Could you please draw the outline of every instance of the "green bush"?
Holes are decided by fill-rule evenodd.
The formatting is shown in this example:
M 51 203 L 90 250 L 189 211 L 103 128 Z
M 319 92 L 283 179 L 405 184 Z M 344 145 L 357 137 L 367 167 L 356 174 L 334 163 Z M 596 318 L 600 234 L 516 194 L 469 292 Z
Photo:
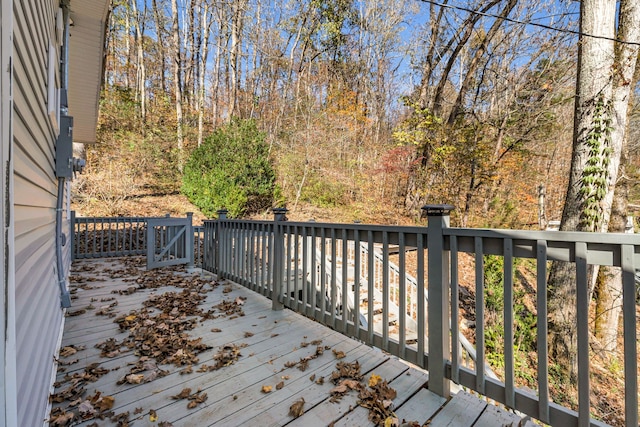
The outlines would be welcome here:
M 217 210 L 224 208 L 228 210 L 231 217 L 237 218 L 271 208 L 274 199 L 275 185 L 275 175 L 268 158 L 268 146 L 265 141 L 265 135 L 257 129 L 255 121 L 234 119 L 230 124 L 214 132 L 191 155 L 185 166 L 183 180 L 182 191 L 206 216 L 213 216 Z

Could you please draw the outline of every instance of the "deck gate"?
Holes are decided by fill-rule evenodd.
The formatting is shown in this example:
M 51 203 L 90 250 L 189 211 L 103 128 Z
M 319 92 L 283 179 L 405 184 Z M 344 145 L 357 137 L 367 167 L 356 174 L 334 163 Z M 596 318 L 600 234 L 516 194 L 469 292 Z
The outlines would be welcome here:
M 147 269 L 150 269 L 173 265 L 186 264 L 188 269 L 194 268 L 194 235 L 192 223 L 192 214 L 188 213 L 186 218 L 150 218 L 148 222 L 147 245 Z

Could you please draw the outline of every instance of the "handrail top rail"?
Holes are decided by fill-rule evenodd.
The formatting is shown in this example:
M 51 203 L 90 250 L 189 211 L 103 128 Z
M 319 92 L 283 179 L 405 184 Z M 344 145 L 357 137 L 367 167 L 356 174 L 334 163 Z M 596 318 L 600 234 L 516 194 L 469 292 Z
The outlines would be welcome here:
M 543 240 L 549 242 L 562 242 L 571 243 L 580 242 L 598 244 L 608 244 L 640 246 L 640 234 L 620 233 L 606 232 L 608 233 L 576 231 L 525 230 L 482 228 L 445 227 L 443 231 L 444 236 L 469 237 L 475 237 L 532 241 Z M 302 227 L 320 229 L 340 229 L 379 232 L 396 233 L 402 232 L 408 234 L 417 233 L 427 235 L 427 226 L 403 226 L 376 224 L 350 223 L 332 223 L 309 221 L 287 221 L 285 227 Z M 224 222 L 228 223 L 265 224 L 273 225 L 273 221 L 223 218 L 204 220 L 204 223 Z
M 640 246 L 640 234 L 618 233 L 610 233 L 574 231 L 529 230 L 494 229 L 484 228 L 462 228 L 452 227 L 443 229 L 444 236 L 469 237 L 476 237 L 502 239 L 508 239 L 526 241 L 536 241 L 541 240 L 549 242 L 566 243 L 580 243 L 627 245 Z

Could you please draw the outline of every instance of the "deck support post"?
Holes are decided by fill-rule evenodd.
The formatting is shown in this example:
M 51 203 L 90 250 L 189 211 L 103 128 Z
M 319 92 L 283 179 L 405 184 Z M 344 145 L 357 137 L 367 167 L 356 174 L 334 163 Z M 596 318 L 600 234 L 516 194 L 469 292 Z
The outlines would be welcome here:
M 214 245 L 213 249 L 214 253 L 213 257 L 214 263 L 214 271 L 219 279 L 223 279 L 222 264 L 223 238 L 223 231 L 222 233 L 223 228 L 219 222 L 227 219 L 228 210 L 224 209 L 217 210 L 217 221 L 215 227 L 214 241 Z
M 428 363 L 429 377 L 428 386 L 429 390 L 443 397 L 450 397 L 450 382 L 446 377 L 446 362 L 451 359 L 449 317 L 450 290 L 449 273 L 449 252 L 445 250 L 443 230 L 449 227 L 450 219 L 450 212 L 454 207 L 450 205 L 427 205 L 422 208 L 423 212 L 428 218 L 427 240 L 428 258 L 428 279 L 429 300 L 427 317 L 429 334 L 428 345 Z
M 284 262 L 285 255 L 284 244 L 284 234 L 281 222 L 286 221 L 287 208 L 273 208 L 274 219 L 273 232 L 273 266 L 272 277 L 273 281 L 272 286 L 272 293 L 271 297 L 273 310 L 281 310 L 284 308 L 282 290 L 283 286 L 284 270 L 285 265 Z

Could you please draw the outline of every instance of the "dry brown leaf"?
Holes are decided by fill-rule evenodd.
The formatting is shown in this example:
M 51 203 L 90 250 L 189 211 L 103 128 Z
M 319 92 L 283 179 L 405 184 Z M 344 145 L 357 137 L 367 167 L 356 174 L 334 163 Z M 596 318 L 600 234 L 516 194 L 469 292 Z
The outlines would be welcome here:
M 272 390 L 272 386 L 264 385 L 263 385 L 261 389 L 261 392 L 264 393 L 270 393 Z
M 284 386 L 284 381 L 279 382 L 276 386 L 276 390 L 281 390 Z
M 345 352 L 338 350 L 334 350 L 336 349 L 332 350 L 332 351 L 336 359 L 341 359 L 345 357 L 347 357 L 346 356 Z
M 59 356 L 63 358 L 65 358 L 75 354 L 78 350 L 72 346 L 64 346 L 60 351 Z
M 300 398 L 300 399 L 290 406 L 289 415 L 295 418 L 297 418 L 303 415 L 304 411 L 303 407 L 305 402 L 304 398 Z
M 74 419 L 76 415 L 72 412 L 62 412 L 62 413 L 49 420 L 50 423 L 55 426 L 63 426 Z
M 222 330 L 218 328 L 214 328 L 210 330 L 212 331 L 211 332 L 217 333 L 222 332 Z
M 141 384 L 144 379 L 144 375 L 142 374 L 131 374 L 126 376 L 126 382 L 128 382 L 130 384 Z
M 188 398 L 189 397 L 191 393 L 191 389 L 189 388 L 185 388 L 177 395 L 171 396 L 171 398 L 176 400 Z
M 342 394 L 347 393 L 348 389 L 349 390 L 347 386 L 345 384 L 341 384 L 337 386 L 330 390 L 330 394 Z
M 85 400 L 78 406 L 78 410 L 82 418 L 86 419 L 89 418 L 93 417 L 93 415 L 97 412 L 96 410 L 89 400 Z
M 247 338 L 251 337 L 255 334 L 251 332 L 244 332 L 244 337 Z
M 115 398 L 112 396 L 103 396 L 95 403 L 96 407 L 102 412 L 107 411 L 113 408 L 115 402 Z

